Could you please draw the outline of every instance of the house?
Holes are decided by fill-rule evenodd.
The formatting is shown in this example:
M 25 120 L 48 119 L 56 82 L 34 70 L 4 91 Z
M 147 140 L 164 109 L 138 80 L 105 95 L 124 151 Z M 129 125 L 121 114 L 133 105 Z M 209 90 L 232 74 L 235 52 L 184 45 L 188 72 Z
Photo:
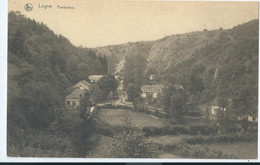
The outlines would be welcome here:
M 142 98 L 147 99 L 149 97 L 153 98 L 154 99 L 158 98 L 158 96 L 162 91 L 163 86 L 159 85 L 143 85 L 141 88 L 141 93 L 142 91 L 141 96 Z
M 77 83 L 70 88 L 71 92 L 70 94 L 65 97 L 65 105 L 70 107 L 74 107 L 75 108 L 80 105 L 81 96 L 82 98 L 86 92 L 90 92 L 91 93 L 95 88 L 95 84 L 91 84 L 85 80 L 81 80 L 81 81 Z
M 65 101 L 65 105 L 70 107 L 75 108 L 79 106 L 80 106 L 80 101 L 81 99 L 87 91 L 87 90 L 79 87 L 77 88 L 71 93 L 67 96 L 66 95 Z
M 210 119 L 215 120 L 216 120 L 217 114 L 220 110 L 221 111 L 225 112 L 226 110 L 226 108 L 222 108 L 218 106 L 209 106 L 208 108 L 208 112 Z
M 89 79 L 91 83 L 95 83 L 103 77 L 106 75 L 91 75 L 90 74 Z
M 246 115 L 244 116 L 246 120 L 247 117 L 248 122 L 258 122 L 258 117 L 251 115 Z M 238 120 L 243 120 L 243 117 L 238 117 Z

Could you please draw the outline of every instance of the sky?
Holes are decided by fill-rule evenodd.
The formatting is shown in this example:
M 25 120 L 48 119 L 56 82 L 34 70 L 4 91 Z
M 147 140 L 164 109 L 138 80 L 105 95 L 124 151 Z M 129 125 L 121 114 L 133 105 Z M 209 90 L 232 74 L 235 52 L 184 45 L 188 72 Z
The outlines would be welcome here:
M 201 31 L 205 29 L 211 30 L 220 28 L 227 29 L 254 19 L 258 19 L 258 2 L 225 2 L 221 1 L 211 2 L 201 1 L 203 2 L 173 1 L 135 1 L 113 0 L 8 0 L 8 11 L 19 11 L 24 15 L 37 21 L 45 24 L 57 34 L 61 34 L 70 40 L 75 46 L 94 47 L 119 44 L 138 41 L 147 41 L 159 39 L 169 35 L 178 34 L 195 31 Z M 24 7 L 26 3 L 31 3 L 33 7 L 32 11 L 25 11 Z M 52 8 L 45 9 L 40 6 L 52 4 Z M 73 7 L 73 9 L 62 9 L 58 6 L 66 6 Z

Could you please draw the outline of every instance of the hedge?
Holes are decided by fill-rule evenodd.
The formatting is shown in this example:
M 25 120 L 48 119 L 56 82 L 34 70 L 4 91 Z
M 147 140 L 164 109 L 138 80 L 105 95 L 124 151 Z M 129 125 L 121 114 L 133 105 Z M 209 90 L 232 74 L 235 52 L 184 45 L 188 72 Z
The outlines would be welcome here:
M 175 135 L 179 134 L 194 135 L 200 135 L 198 134 L 205 135 L 212 135 L 217 134 L 217 129 L 215 126 L 201 125 L 196 125 L 192 126 L 167 126 L 159 128 L 155 127 L 145 127 L 142 129 L 146 136 L 150 136 L 165 135 Z

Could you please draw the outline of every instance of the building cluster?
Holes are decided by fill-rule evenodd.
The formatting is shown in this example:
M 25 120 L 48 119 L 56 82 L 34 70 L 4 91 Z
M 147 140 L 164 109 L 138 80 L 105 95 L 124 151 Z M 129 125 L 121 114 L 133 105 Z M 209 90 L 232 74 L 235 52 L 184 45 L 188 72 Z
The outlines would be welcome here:
M 218 115 L 218 113 L 223 113 L 225 115 L 227 111 L 227 108 L 223 108 L 218 106 L 208 106 L 208 110 L 209 118 L 212 120 L 216 120 Z M 253 115 L 243 115 L 245 116 L 240 116 L 236 118 L 239 120 L 247 119 L 250 122 L 257 122 L 258 120 L 257 116 Z M 229 105 L 229 110 L 231 106 L 232 105 Z
M 89 78 L 89 82 L 85 80 L 82 80 L 74 85 L 70 88 L 70 94 L 65 97 L 65 105 L 69 107 L 74 108 L 78 107 L 80 105 L 80 101 L 83 96 L 87 93 L 88 93 L 91 95 L 96 88 L 98 88 L 97 82 L 103 77 L 107 75 L 91 75 L 87 78 Z M 118 80 L 118 91 L 123 90 L 123 77 L 117 76 L 114 77 Z M 92 102 L 93 104 L 93 100 L 91 97 L 90 99 Z
M 91 92 L 95 89 L 96 85 L 94 84 L 92 84 L 86 81 L 87 80 L 83 80 L 81 81 L 76 84 L 72 86 L 70 90 L 73 91 L 70 94 L 65 97 L 65 105 L 71 107 L 78 107 L 80 105 L 80 101 L 83 96 L 84 96 L 86 92 Z

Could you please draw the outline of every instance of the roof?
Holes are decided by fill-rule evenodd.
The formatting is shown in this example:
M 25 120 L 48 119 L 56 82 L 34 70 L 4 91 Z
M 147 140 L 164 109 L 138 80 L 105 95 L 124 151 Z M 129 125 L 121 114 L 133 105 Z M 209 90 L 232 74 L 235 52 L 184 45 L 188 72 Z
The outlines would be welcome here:
M 66 95 L 66 99 L 80 99 L 80 95 L 81 97 L 85 92 L 85 90 L 80 88 L 76 88 L 72 93 L 67 96 Z
M 144 93 L 160 93 L 162 91 L 162 87 L 164 86 L 158 85 L 144 85 L 141 87 L 141 91 Z
M 91 85 L 90 83 L 89 83 L 85 80 L 81 80 L 81 81 L 71 87 L 72 89 L 75 88 L 80 88 L 89 90 Z
M 97 81 L 106 75 L 90 75 L 89 78 L 89 80 L 92 80 Z

